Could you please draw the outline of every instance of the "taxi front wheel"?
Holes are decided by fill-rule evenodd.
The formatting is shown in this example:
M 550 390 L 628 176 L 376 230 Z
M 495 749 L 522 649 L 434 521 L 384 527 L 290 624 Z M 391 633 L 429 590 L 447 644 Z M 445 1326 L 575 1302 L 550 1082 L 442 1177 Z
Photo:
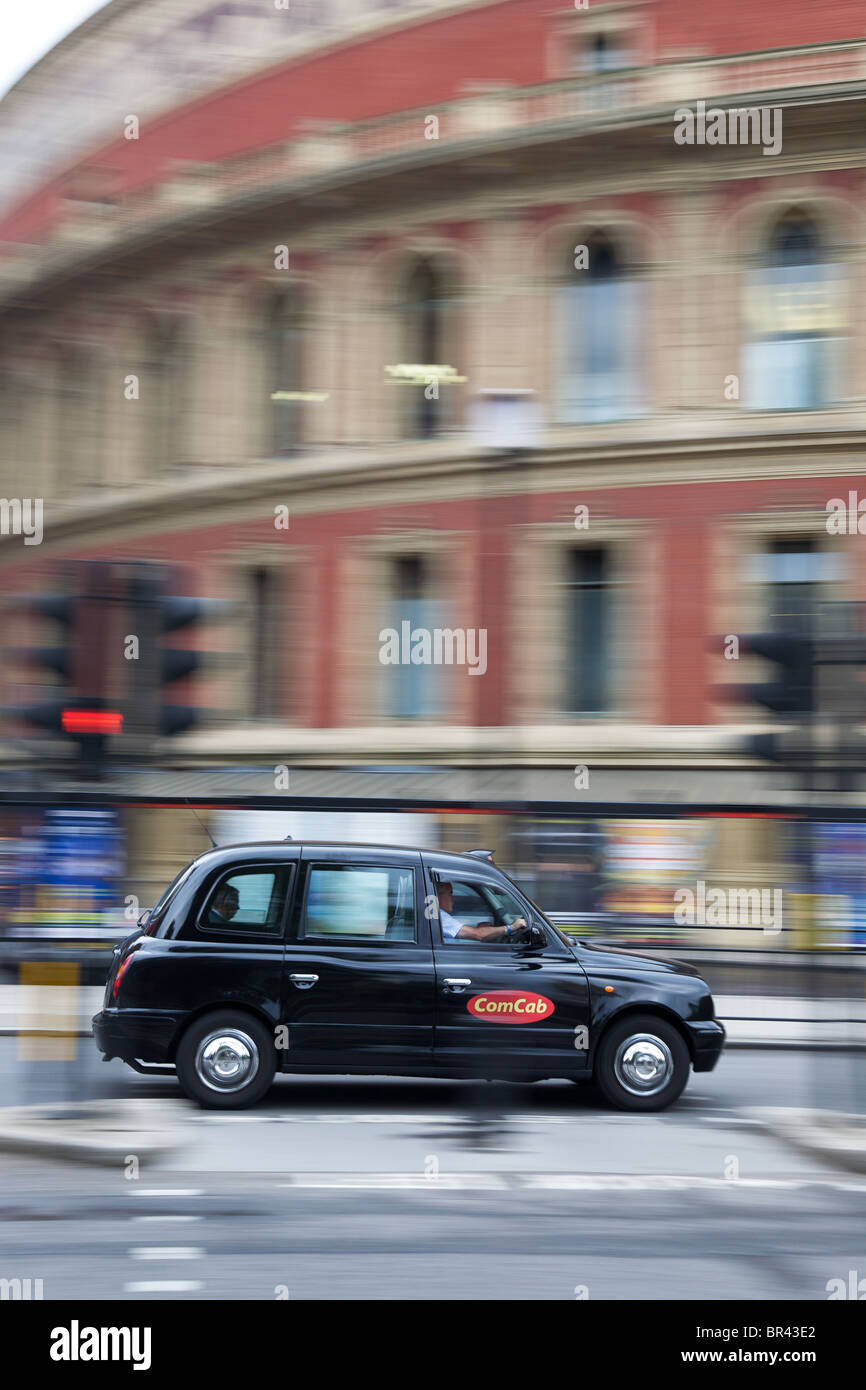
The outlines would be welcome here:
M 595 1059 L 594 1080 L 608 1101 L 621 1110 L 644 1112 L 661 1110 L 678 1099 L 688 1080 L 690 1061 L 688 1048 L 679 1032 L 672 1024 L 651 1015 L 633 1015 L 611 1026 L 602 1039 Z
M 254 1104 L 266 1094 L 274 1079 L 276 1061 L 273 1037 L 258 1020 L 240 1011 L 222 1010 L 205 1015 L 190 1026 L 182 1038 L 177 1050 L 176 1069 L 180 1084 L 187 1096 L 206 1108 L 239 1109 Z

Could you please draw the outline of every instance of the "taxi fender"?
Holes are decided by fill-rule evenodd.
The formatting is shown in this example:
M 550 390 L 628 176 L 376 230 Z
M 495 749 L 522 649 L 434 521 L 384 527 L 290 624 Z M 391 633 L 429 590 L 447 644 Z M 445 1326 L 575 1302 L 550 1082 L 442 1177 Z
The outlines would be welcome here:
M 641 979 L 614 978 L 607 974 L 602 980 L 589 979 L 592 1021 L 590 1059 L 593 1058 L 603 1035 L 616 1020 L 629 1013 L 654 1013 L 676 1026 L 692 1052 L 692 1042 L 687 1024 L 691 1015 L 692 998 L 686 998 L 686 991 L 679 997 L 677 991 L 671 989 L 670 977 L 656 988 L 645 977 Z M 613 993 L 605 992 L 608 986 L 613 986 Z

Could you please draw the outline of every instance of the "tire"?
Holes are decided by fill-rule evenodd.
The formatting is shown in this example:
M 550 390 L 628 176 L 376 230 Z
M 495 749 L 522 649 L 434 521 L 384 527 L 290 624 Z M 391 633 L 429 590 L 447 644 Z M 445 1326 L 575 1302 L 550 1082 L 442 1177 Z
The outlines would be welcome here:
M 690 1063 L 688 1048 L 677 1028 L 657 1015 L 631 1015 L 612 1025 L 603 1036 L 595 1059 L 594 1079 L 606 1099 L 618 1109 L 635 1112 L 653 1112 L 666 1108 L 679 1098 L 688 1080 Z
M 267 1028 L 253 1016 L 234 1010 L 217 1010 L 197 1019 L 184 1033 L 176 1052 L 176 1071 L 182 1089 L 189 1098 L 208 1109 L 240 1109 L 253 1105 L 263 1098 L 272 1085 L 276 1067 L 274 1040 Z

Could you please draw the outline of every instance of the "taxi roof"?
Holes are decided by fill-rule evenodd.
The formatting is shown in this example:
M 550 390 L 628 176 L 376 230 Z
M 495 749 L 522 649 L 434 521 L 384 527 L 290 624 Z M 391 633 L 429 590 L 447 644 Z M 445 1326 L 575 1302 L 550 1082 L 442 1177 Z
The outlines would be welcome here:
M 377 842 L 364 842 L 354 841 L 295 839 L 288 837 L 284 839 L 270 840 L 259 840 L 244 842 L 229 842 L 211 847 L 198 857 L 203 857 L 207 854 L 232 849 L 260 849 L 270 851 L 277 847 L 292 849 L 299 848 L 317 848 L 328 849 L 401 851 L 412 853 L 428 853 L 443 854 L 458 858 L 472 857 L 470 851 L 456 851 L 424 846 Z
M 292 857 L 303 849 L 312 849 L 332 851 L 421 854 L 465 864 L 467 860 L 477 866 L 486 863 L 496 868 L 491 858 L 480 858 L 477 853 L 464 852 L 414 845 L 392 844 L 377 842 L 356 842 L 352 841 L 293 839 L 261 840 L 221 844 L 202 852 L 194 862 L 203 861 L 212 856 L 226 857 L 232 852 L 242 851 L 272 855 L 278 850 L 288 857 Z

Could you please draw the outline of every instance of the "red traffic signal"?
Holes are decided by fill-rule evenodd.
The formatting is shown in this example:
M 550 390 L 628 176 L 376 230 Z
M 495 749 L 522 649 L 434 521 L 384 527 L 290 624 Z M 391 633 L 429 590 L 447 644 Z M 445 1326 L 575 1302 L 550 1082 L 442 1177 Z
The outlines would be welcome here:
M 123 730 L 123 714 L 117 711 L 86 709 L 63 709 L 61 717 L 61 726 L 64 731 L 71 734 L 95 734 L 99 735 L 118 734 Z

